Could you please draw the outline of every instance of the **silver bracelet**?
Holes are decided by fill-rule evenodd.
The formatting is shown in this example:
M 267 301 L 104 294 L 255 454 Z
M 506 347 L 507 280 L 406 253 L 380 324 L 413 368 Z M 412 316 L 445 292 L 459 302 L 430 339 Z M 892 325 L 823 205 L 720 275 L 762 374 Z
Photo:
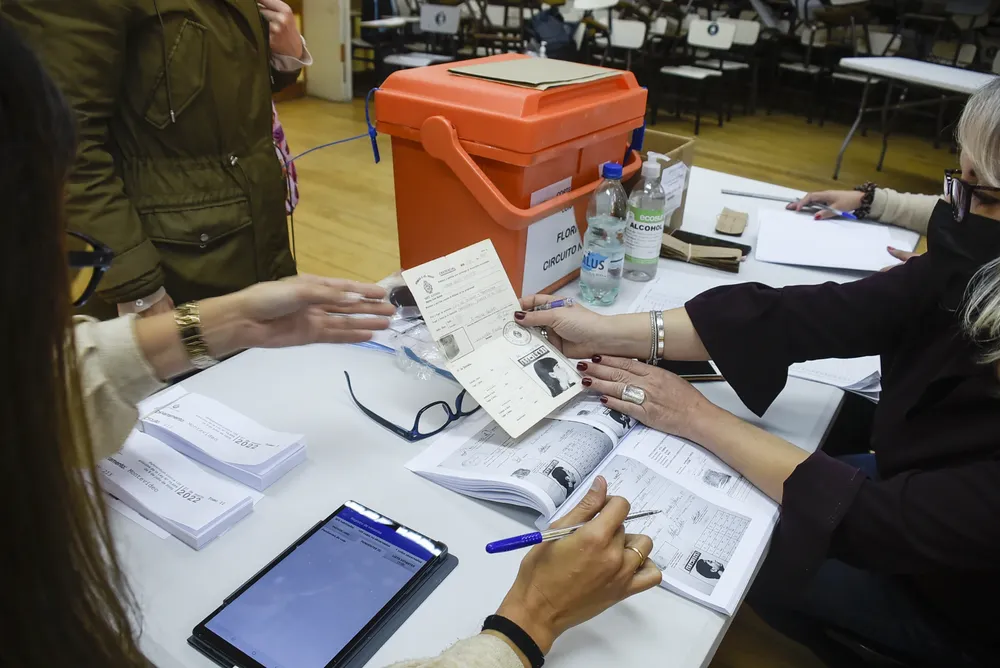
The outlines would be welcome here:
M 656 338 L 656 356 L 657 362 L 663 358 L 665 349 L 665 327 L 663 313 L 662 311 L 656 311 L 656 325 L 657 329 Z
M 656 311 L 649 311 L 650 319 L 651 345 L 649 357 L 647 359 L 647 364 L 654 365 L 658 362 L 657 356 L 658 344 L 657 313 Z

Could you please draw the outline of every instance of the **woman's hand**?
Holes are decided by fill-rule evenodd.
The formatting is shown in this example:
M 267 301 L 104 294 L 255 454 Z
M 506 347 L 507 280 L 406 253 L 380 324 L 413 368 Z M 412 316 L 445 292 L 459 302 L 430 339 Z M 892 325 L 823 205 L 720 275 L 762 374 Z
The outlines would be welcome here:
M 611 408 L 634 418 L 653 429 L 687 438 L 691 437 L 691 428 L 696 419 L 705 412 L 715 409 L 691 384 L 666 370 L 629 359 L 610 357 L 594 357 L 592 361 L 578 363 L 578 369 L 585 375 L 582 381 L 583 385 L 602 395 L 601 401 Z M 646 394 L 645 402 L 640 405 L 621 399 L 626 384 L 641 388 Z
M 560 528 L 588 522 L 585 526 L 567 538 L 536 546 L 525 556 L 514 584 L 496 613 L 516 623 L 529 634 L 543 652 L 548 652 L 555 638 L 570 628 L 592 618 L 622 600 L 659 584 L 663 575 L 649 559 L 641 559 L 635 550 L 648 557 L 654 545 L 648 536 L 626 534 L 622 525 L 630 509 L 629 502 L 619 497 L 607 498 L 607 482 L 598 475 L 591 489 L 581 502 L 552 528 Z
M 626 316 L 602 316 L 578 304 L 534 312 L 530 310 L 558 298 L 546 295 L 534 295 L 520 299 L 523 311 L 515 313 L 515 321 L 527 327 L 547 327 L 548 342 L 567 356 L 574 359 L 586 359 L 600 353 L 645 356 L 649 354 L 650 345 L 649 314 L 630 314 Z
M 212 357 L 218 359 L 245 348 L 258 347 L 285 347 L 319 343 L 355 343 L 370 340 L 372 331 L 386 329 L 395 307 L 383 301 L 387 293 L 379 286 L 340 279 L 300 275 L 280 281 L 260 283 L 236 293 L 199 302 L 202 336 Z M 160 379 L 166 380 L 189 371 L 192 367 L 187 351 L 181 342 L 172 312 L 138 319 L 135 326 L 136 337 L 142 353 Z
M 379 286 L 347 280 L 307 275 L 300 275 L 280 281 L 261 283 L 234 294 L 204 301 L 200 305 L 204 336 L 214 357 L 222 356 L 239 349 L 255 347 L 284 347 L 320 343 L 356 343 L 370 340 L 372 331 L 386 329 L 396 307 L 380 300 L 385 298 L 387 292 Z
M 788 204 L 786 208 L 790 210 L 799 211 L 804 207 L 814 204 L 824 204 L 840 211 L 851 212 L 857 209 L 861 206 L 864 193 L 857 191 L 823 191 L 808 194 L 797 202 Z M 827 219 L 837 216 L 834 212 L 827 210 L 821 210 L 815 214 L 815 219 Z
M 295 16 L 289 5 L 281 0 L 258 0 L 258 7 L 262 16 L 266 19 L 269 25 L 269 37 L 271 52 L 277 55 L 288 56 L 301 60 L 304 52 L 303 41 L 296 22 Z
M 903 262 L 907 262 L 911 258 L 919 256 L 920 253 L 904 251 L 890 246 L 887 249 L 888 253 L 895 258 Z M 895 267 L 899 265 L 891 265 Z M 887 269 L 892 267 L 890 265 Z

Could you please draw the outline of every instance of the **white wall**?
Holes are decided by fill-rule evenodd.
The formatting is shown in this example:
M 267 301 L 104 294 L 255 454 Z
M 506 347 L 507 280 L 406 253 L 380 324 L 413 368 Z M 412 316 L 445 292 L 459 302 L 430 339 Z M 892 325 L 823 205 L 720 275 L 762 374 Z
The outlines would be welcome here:
M 331 101 L 350 101 L 352 97 L 351 80 L 351 66 L 350 15 L 349 0 L 304 0 L 303 12 L 304 32 L 314 63 L 309 69 L 307 79 L 307 94 Z

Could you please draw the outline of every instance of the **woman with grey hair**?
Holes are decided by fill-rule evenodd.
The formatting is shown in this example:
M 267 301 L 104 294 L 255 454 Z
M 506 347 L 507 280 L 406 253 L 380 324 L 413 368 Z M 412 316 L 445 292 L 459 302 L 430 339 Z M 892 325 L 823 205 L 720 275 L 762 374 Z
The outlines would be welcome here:
M 1000 79 L 972 96 L 958 125 L 962 170 L 946 174 L 946 199 L 935 199 L 927 218 L 928 252 L 892 269 L 851 283 L 771 288 L 757 284 L 726 286 L 707 292 L 671 311 L 604 317 L 577 306 L 530 312 L 550 297 L 527 297 L 515 318 L 523 325 L 548 327 L 550 341 L 571 358 L 582 359 L 583 385 L 599 393 L 603 403 L 656 429 L 695 441 L 721 458 L 781 505 L 781 519 L 765 564 L 746 600 L 768 624 L 814 651 L 829 666 L 857 666 L 863 662 L 853 648 L 864 647 L 891 655 L 905 665 L 962 667 L 996 665 L 1000 642 L 988 604 L 1000 597 L 1000 217 Z M 816 359 L 859 357 L 880 354 L 883 388 L 871 435 L 854 450 L 873 453 L 837 458 L 820 451 L 812 454 L 714 405 L 682 379 L 642 360 L 713 360 L 747 407 L 761 416 L 785 386 L 789 364 Z

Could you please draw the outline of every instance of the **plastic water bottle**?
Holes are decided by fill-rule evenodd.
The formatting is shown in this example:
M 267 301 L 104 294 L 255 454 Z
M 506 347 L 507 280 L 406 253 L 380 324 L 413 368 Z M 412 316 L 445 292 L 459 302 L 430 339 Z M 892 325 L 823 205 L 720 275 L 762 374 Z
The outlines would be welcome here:
M 630 222 L 625 232 L 625 278 L 634 281 L 644 282 L 652 279 L 656 275 L 666 217 L 666 195 L 661 184 L 661 166 L 657 160 L 669 161 L 669 157 L 658 153 L 649 152 L 642 168 L 642 178 L 633 189 L 629 199 Z
M 627 195 L 621 183 L 622 165 L 615 163 L 606 163 L 603 168 L 602 175 L 604 179 L 592 196 L 588 205 L 587 214 L 588 227 L 584 241 L 584 256 L 582 264 L 580 281 L 582 297 L 587 303 L 606 306 L 614 303 L 620 291 L 624 261 L 624 232 L 629 220 Z

